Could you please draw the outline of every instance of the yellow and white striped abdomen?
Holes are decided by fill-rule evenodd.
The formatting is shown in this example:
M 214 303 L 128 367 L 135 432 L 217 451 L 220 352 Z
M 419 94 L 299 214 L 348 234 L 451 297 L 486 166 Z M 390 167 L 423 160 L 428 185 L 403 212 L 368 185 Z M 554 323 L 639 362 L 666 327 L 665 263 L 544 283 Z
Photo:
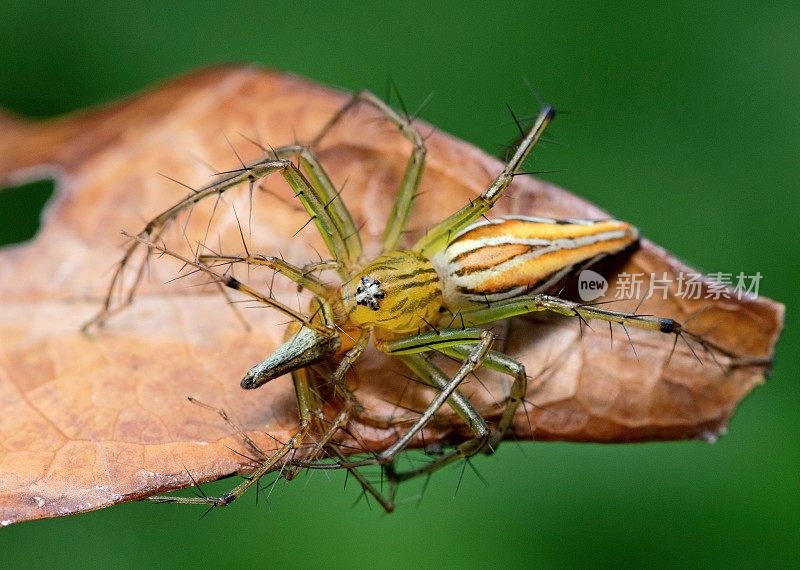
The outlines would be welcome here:
M 471 225 L 455 237 L 446 248 L 431 259 L 441 279 L 445 306 L 452 308 L 501 300 L 547 290 L 570 273 L 601 258 L 618 252 L 632 245 L 638 238 L 638 231 L 628 223 L 612 220 L 561 220 L 518 216 L 485 220 Z

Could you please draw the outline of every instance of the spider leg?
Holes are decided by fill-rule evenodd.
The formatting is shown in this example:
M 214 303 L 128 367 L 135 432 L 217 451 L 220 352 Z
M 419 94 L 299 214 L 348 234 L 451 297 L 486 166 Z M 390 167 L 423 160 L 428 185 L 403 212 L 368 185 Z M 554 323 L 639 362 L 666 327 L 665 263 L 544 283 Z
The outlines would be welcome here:
M 471 352 L 470 346 L 480 339 L 481 329 L 446 329 L 424 333 L 417 336 L 394 340 L 382 347 L 384 351 L 390 354 L 405 354 L 430 350 L 435 350 L 462 362 Z M 514 379 L 507 402 L 497 426 L 489 441 L 489 447 L 493 450 L 511 425 L 516 411 L 523 399 L 527 388 L 527 378 L 524 365 L 498 351 L 489 351 L 482 361 L 481 366 L 509 375 Z
M 239 437 L 246 445 L 249 449 L 257 454 L 262 458 L 267 458 L 268 456 L 239 425 L 234 422 L 223 408 L 219 408 L 205 403 L 191 396 L 187 396 L 188 401 L 195 405 L 215 413 L 236 432 Z
M 280 462 L 292 451 L 297 449 L 302 442 L 305 433 L 301 430 L 283 444 L 266 460 L 241 483 L 229 491 L 218 497 L 205 496 L 192 497 L 164 496 L 160 495 L 149 497 L 145 500 L 152 502 L 159 503 L 184 504 L 196 504 L 207 505 L 212 508 L 226 506 L 232 503 L 267 474 L 277 469 Z
M 142 245 L 158 241 L 167 226 L 181 214 L 205 199 L 214 196 L 218 198 L 231 188 L 247 183 L 252 186 L 256 181 L 277 171 L 282 174 L 317 227 L 334 259 L 340 263 L 336 268 L 343 279 L 349 278 L 349 270 L 361 256 L 360 238 L 351 217 L 313 153 L 298 145 L 281 147 L 257 160 L 236 170 L 219 174 L 214 182 L 193 192 L 149 221 L 125 251 L 112 276 L 103 305 L 97 315 L 82 327 L 87 332 L 93 325 L 101 325 L 111 316 L 132 303 L 141 280 L 146 262 L 153 249 L 148 245 L 133 281 L 123 293 L 122 301 L 115 305 L 114 299 L 118 289 L 122 289 L 124 272 Z M 288 160 L 274 157 L 300 155 L 300 165 L 308 171 L 309 179 Z
M 483 418 L 465 398 L 460 399 L 452 398 L 451 405 L 457 405 L 459 410 L 459 416 L 467 418 L 467 424 L 476 436 L 457 446 L 451 451 L 417 469 L 399 473 L 394 473 L 394 478 L 400 482 L 422 475 L 431 473 L 460 459 L 466 459 L 483 450 L 491 438 L 491 431 Z M 428 359 L 419 355 L 402 356 L 401 360 L 416 374 L 426 381 L 441 389 L 440 395 L 445 393 L 455 381 L 459 381 L 477 367 L 485 356 L 485 351 L 476 361 L 470 358 L 466 360 L 457 374 L 450 380 L 445 373 Z M 426 415 L 431 409 L 434 413 L 443 403 L 442 398 L 437 397 L 413 427 L 421 430 L 430 418 Z M 397 453 L 403 449 L 395 445 L 384 453 L 386 459 L 395 457 L 389 453 Z M 483 344 L 474 346 L 472 353 L 488 349 L 488 345 Z
M 290 454 L 294 455 L 301 447 L 310 431 L 321 422 L 322 414 L 321 405 L 319 399 L 310 387 L 307 370 L 301 369 L 292 373 L 298 407 L 298 412 L 300 423 L 299 429 L 284 443 L 270 455 L 250 474 L 241 483 L 219 497 L 204 496 L 192 497 L 164 496 L 155 496 L 147 498 L 149 502 L 180 504 L 196 504 L 207 505 L 211 508 L 227 506 L 243 495 L 250 487 L 256 484 L 265 476 L 271 472 L 280 469 L 284 477 L 290 478 L 296 474 L 291 471 L 285 472 L 286 463 L 291 462 L 291 457 L 287 458 Z M 223 416 L 226 421 L 228 416 Z
M 489 306 L 478 306 L 458 309 L 466 325 L 472 327 L 533 312 L 546 311 L 568 317 L 575 317 L 584 322 L 591 320 L 599 320 L 620 325 L 627 331 L 627 327 L 637 328 L 674 335 L 676 343 L 680 337 L 688 344 L 687 338 L 694 341 L 705 350 L 712 350 L 731 359 L 729 366 L 759 364 L 763 362 L 747 358 L 742 358 L 723 347 L 687 330 L 683 324 L 671 318 L 658 316 L 610 310 L 595 304 L 585 304 L 543 294 L 535 294 L 493 303 Z M 712 359 L 715 352 L 711 352 Z M 694 349 L 689 346 L 694 354 Z
M 400 356 L 434 351 L 443 351 L 445 347 L 457 345 L 473 345 L 481 342 L 483 330 L 475 328 L 467 329 L 443 329 L 385 341 L 379 341 L 376 346 L 385 353 L 394 356 Z M 469 415 L 462 413 L 465 407 L 469 405 L 468 401 L 457 389 L 448 404 L 466 422 L 470 421 Z M 393 425 L 397 425 L 397 421 L 393 418 L 388 419 L 371 415 L 367 413 L 362 413 L 359 418 L 368 424 L 385 429 Z M 431 386 L 440 390 L 441 386 L 427 382 Z
M 427 149 L 424 140 L 417 130 L 413 125 L 413 118 L 406 115 L 400 115 L 394 109 L 372 93 L 366 91 L 362 91 L 353 95 L 350 100 L 333 115 L 312 142 L 311 146 L 317 146 L 320 142 L 344 116 L 361 104 L 368 105 L 376 110 L 395 126 L 403 136 L 411 142 L 413 148 L 406 167 L 395 202 L 382 238 L 382 253 L 396 250 L 405 230 L 412 206 L 417 194 L 419 183 L 423 171 Z
M 212 268 L 222 265 L 241 263 L 249 265 L 266 267 L 289 278 L 302 288 L 307 289 L 315 295 L 324 299 L 330 294 L 330 287 L 305 269 L 297 267 L 277 257 L 260 255 L 246 255 L 242 256 L 211 254 L 204 254 L 197 257 L 200 263 Z
M 253 163 L 248 167 L 236 172 L 220 174 L 214 182 L 198 190 L 171 206 L 149 221 L 137 235 L 140 240 L 132 242 L 127 248 L 122 258 L 115 268 L 103 305 L 99 313 L 83 326 L 84 332 L 93 326 L 102 324 L 113 314 L 132 303 L 134 297 L 142 276 L 144 267 L 150 253 L 149 245 L 145 256 L 136 272 L 136 276 L 119 306 L 113 306 L 114 292 L 123 286 L 122 280 L 125 268 L 130 263 L 141 244 L 158 240 L 168 223 L 172 221 L 182 212 L 190 209 L 199 202 L 210 196 L 220 196 L 229 189 L 246 182 L 252 182 L 269 174 L 287 167 L 288 161 L 276 160 L 269 157 Z
M 450 239 L 490 210 L 512 182 L 514 177 L 519 171 L 527 157 L 555 115 L 554 109 L 546 106 L 540 113 L 532 126 L 502 171 L 486 191 L 467 205 L 427 231 L 425 235 L 414 245 L 414 250 L 429 258 L 446 246 Z
M 389 492 L 385 494 L 378 490 L 372 483 L 368 481 L 360 469 L 345 467 L 351 475 L 353 475 L 364 491 L 375 498 L 387 513 L 393 512 L 394 508 L 394 498 L 396 494 L 397 482 L 391 478 L 388 479 L 389 487 Z M 341 463 L 346 462 L 346 456 L 338 445 L 331 443 L 329 447 Z M 334 465 L 333 467 L 339 468 Z
M 147 245 L 151 249 L 179 260 L 183 262 L 186 266 L 190 266 L 201 272 L 205 273 L 212 277 L 214 281 L 239 292 L 257 301 L 274 308 L 310 329 L 323 333 L 333 334 L 327 324 L 314 322 L 312 318 L 307 316 L 271 297 L 259 292 L 231 276 L 219 273 L 207 265 L 197 260 L 190 259 L 178 253 L 137 236 L 129 236 L 137 242 Z M 321 305 L 329 314 L 331 311 L 326 301 Z M 294 268 L 298 273 L 301 269 Z M 293 267 L 287 264 L 288 267 Z
M 527 377 L 524 365 L 516 360 L 500 352 L 492 350 L 486 356 L 482 363 L 483 367 L 511 376 L 513 380 L 504 409 L 495 429 L 490 438 L 487 447 L 494 452 L 512 423 L 516 412 L 523 400 L 527 391 Z M 469 347 L 462 345 L 456 345 L 439 350 L 444 354 L 460 360 L 466 357 L 469 352 Z
M 391 478 L 398 482 L 420 475 L 430 473 L 461 458 L 468 458 L 483 449 L 490 437 L 490 431 L 485 421 L 464 396 L 457 389 L 460 383 L 482 363 L 489 353 L 495 336 L 489 331 L 478 331 L 474 329 L 458 330 L 447 329 L 424 334 L 412 338 L 386 342 L 381 348 L 388 353 L 398 355 L 407 367 L 425 382 L 440 391 L 408 431 L 391 446 L 376 456 L 378 461 L 385 465 L 392 465 L 397 454 L 404 450 L 410 442 L 430 421 L 438 410 L 447 402 L 473 431 L 475 437 L 459 445 L 452 451 L 418 469 L 395 474 L 393 467 L 389 470 Z M 461 337 L 461 344 L 470 343 L 474 345 L 468 351 L 458 371 L 450 379 L 441 369 L 428 359 L 420 354 L 420 348 L 424 343 L 428 343 L 428 350 L 437 350 L 432 344 L 433 337 L 448 336 L 447 345 Z M 476 339 L 475 332 L 480 333 Z
M 341 247 L 341 251 L 334 253 L 341 266 L 334 268 L 340 271 L 340 275 L 345 280 L 346 274 L 341 270 L 352 270 L 362 259 L 363 250 L 359 232 L 346 205 L 340 195 L 342 191 L 336 189 L 313 151 L 307 146 L 297 144 L 280 147 L 274 150 L 276 157 L 283 159 L 298 158 L 300 168 L 305 175 L 309 186 L 309 190 L 315 193 L 315 202 L 320 205 L 331 217 L 330 229 L 338 234 L 336 244 Z

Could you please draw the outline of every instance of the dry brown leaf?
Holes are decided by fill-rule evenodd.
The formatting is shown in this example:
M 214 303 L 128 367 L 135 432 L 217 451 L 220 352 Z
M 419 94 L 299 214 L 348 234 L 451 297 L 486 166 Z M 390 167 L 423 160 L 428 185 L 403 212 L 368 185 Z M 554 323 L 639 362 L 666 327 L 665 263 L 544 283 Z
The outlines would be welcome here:
M 144 221 L 186 194 L 157 172 L 199 187 L 210 179 L 205 162 L 222 171 L 239 165 L 224 137 L 241 133 L 277 145 L 310 138 L 348 96 L 297 78 L 252 67 L 220 67 L 192 74 L 129 100 L 91 112 L 35 123 L 0 115 L 0 183 L 11 183 L 50 174 L 59 182 L 41 230 L 32 242 L 0 251 L 0 406 L 0 524 L 71 514 L 188 485 L 187 469 L 200 482 L 246 470 L 245 460 L 228 448 L 242 448 L 239 438 L 220 418 L 187 402 L 187 394 L 223 408 L 267 450 L 275 446 L 264 432 L 283 440 L 296 430 L 296 414 L 291 381 L 285 376 L 253 392 L 239 389 L 241 374 L 275 348 L 283 333 L 282 318 L 271 311 L 245 311 L 254 329 L 246 333 L 215 288 L 188 287 L 182 282 L 163 284 L 178 275 L 178 267 L 162 259 L 151 262 L 151 275 L 134 306 L 113 318 L 93 339 L 80 334 L 80 326 L 98 310 L 111 268 L 120 256 L 121 230 L 139 231 Z M 667 364 L 673 339 L 653 333 L 630 331 L 638 359 L 620 330 L 612 347 L 605 324 L 583 334 L 575 321 L 515 319 L 506 335 L 506 352 L 522 360 L 532 379 L 527 398 L 538 406 L 519 413 L 514 428 L 519 438 L 612 442 L 711 437 L 722 431 L 740 399 L 763 380 L 764 366 L 744 366 L 728 371 L 701 353 L 701 364 L 681 342 Z M 348 181 L 344 195 L 371 253 L 380 236 L 408 153 L 407 143 L 363 109 L 324 140 L 321 158 L 337 186 Z M 640 311 L 684 320 L 701 310 L 691 326 L 732 355 L 769 358 L 782 326 L 783 306 L 768 300 L 688 300 L 671 297 L 649 299 Z M 409 239 L 486 188 L 501 163 L 464 143 L 437 132 L 428 139 L 429 157 Z M 270 180 L 254 211 L 250 249 L 303 263 L 324 249 L 312 226 L 292 236 L 308 219 L 279 180 Z M 559 217 L 598 217 L 602 211 L 557 187 L 522 177 L 494 213 L 514 212 Z M 357 394 L 374 414 L 391 415 L 407 381 L 381 356 L 370 352 L 357 368 Z M 616 271 L 674 275 L 689 268 L 646 240 Z M 209 242 L 242 251 L 230 208 L 218 220 Z M 355 424 L 369 447 L 380 449 L 397 437 L 393 431 Z M 464 427 L 444 422 L 426 432 L 426 441 L 468 435 Z M 490 416 L 498 407 L 481 387 L 464 388 Z M 411 390 L 402 405 L 421 408 L 428 394 Z M 261 154 L 253 145 L 235 143 L 245 160 Z M 489 382 L 494 399 L 502 396 L 509 382 Z M 248 212 L 246 190 L 235 199 L 240 213 Z M 203 228 L 202 211 L 192 215 L 192 227 Z M 277 284 L 282 293 L 292 295 L 291 287 Z

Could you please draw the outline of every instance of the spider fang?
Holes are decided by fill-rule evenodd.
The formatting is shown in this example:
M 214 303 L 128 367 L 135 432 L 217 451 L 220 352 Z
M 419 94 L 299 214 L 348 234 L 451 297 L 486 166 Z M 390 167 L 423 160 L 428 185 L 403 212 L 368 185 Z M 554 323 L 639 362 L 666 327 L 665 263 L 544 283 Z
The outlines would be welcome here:
M 366 276 L 361 278 L 361 283 L 356 290 L 355 301 L 359 305 L 369 306 L 373 311 L 379 311 L 379 300 L 384 298 L 385 294 L 381 286 L 381 281 Z

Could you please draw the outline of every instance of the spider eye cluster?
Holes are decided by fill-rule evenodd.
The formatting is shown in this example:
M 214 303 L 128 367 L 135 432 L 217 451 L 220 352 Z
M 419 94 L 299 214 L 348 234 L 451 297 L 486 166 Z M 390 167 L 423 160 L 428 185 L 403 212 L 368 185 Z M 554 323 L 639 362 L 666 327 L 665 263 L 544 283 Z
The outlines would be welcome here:
M 367 276 L 362 277 L 359 285 L 356 290 L 355 300 L 358 305 L 369 306 L 373 311 L 378 311 L 380 306 L 378 301 L 385 297 L 385 293 L 381 287 L 381 281 Z

